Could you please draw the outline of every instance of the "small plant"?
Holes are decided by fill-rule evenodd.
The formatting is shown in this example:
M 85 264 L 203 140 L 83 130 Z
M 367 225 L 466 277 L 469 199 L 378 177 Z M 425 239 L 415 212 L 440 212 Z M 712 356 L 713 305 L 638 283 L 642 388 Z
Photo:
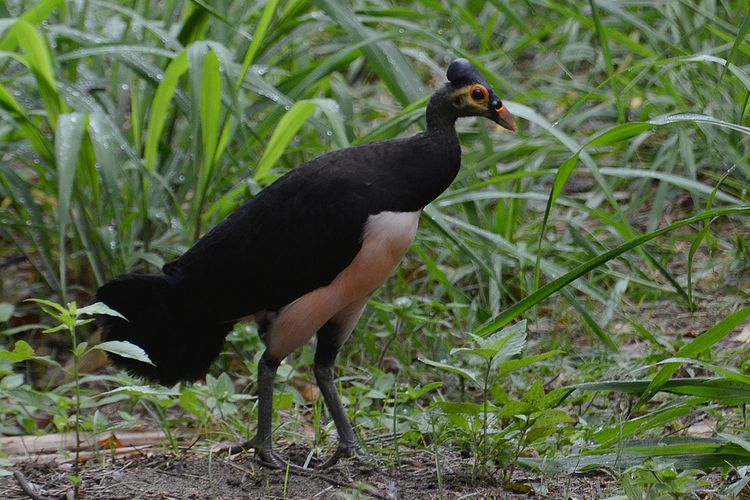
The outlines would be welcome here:
M 221 423 L 229 429 L 241 429 L 245 427 L 244 418 L 240 411 L 244 407 L 241 403 L 254 398 L 254 396 L 236 393 L 231 379 L 228 374 L 223 373 L 218 377 L 207 375 L 205 384 L 196 383 L 181 389 L 179 396 L 179 404 L 183 409 L 197 418 L 201 427 L 205 429 L 212 423 Z
M 510 399 L 503 389 L 495 383 L 499 376 L 505 376 L 521 368 L 546 359 L 561 352 L 556 350 L 511 360 L 523 351 L 526 340 L 526 322 L 522 321 L 506 328 L 486 338 L 473 336 L 474 346 L 453 349 L 450 354 L 480 359 L 481 372 L 445 363 L 421 358 L 422 362 L 460 376 L 463 381 L 475 384 L 481 388 L 481 403 L 438 400 L 437 405 L 454 426 L 457 439 L 468 444 L 474 458 L 473 477 L 488 476 L 492 463 L 499 467 L 505 467 L 504 478 L 506 482 L 510 480 L 519 456 L 532 444 L 556 432 L 558 424 L 568 422 L 572 419 L 568 414 L 556 408 L 571 391 L 567 389 L 553 391 L 546 394 L 540 381 L 536 381 L 521 400 Z
M 88 353 L 94 350 L 100 350 L 152 364 L 142 349 L 128 342 L 116 341 L 108 341 L 91 346 L 85 341 L 79 342 L 77 328 L 95 321 L 89 316 L 102 315 L 108 315 L 126 318 L 102 303 L 95 303 L 79 309 L 75 301 L 71 302 L 64 306 L 48 300 L 38 299 L 28 299 L 41 305 L 43 311 L 56 320 L 59 324 L 43 331 L 43 333 L 53 333 L 63 331 L 69 335 L 71 341 L 72 365 L 69 375 L 74 383 L 74 427 L 76 438 L 75 463 L 75 474 L 71 479 L 77 491 L 80 481 L 79 476 L 81 439 L 80 432 L 82 426 L 81 413 L 81 388 L 79 368 L 79 360 Z M 29 359 L 33 356 L 33 351 L 27 343 L 18 341 L 13 352 L 19 351 L 18 355 L 22 358 Z
M 642 464 L 629 469 L 619 477 L 628 500 L 672 500 L 694 498 L 700 498 L 697 493 L 698 488 L 710 486 L 712 482 L 698 478 L 705 473 L 698 470 L 688 470 L 678 471 L 673 464 L 659 464 L 650 459 Z

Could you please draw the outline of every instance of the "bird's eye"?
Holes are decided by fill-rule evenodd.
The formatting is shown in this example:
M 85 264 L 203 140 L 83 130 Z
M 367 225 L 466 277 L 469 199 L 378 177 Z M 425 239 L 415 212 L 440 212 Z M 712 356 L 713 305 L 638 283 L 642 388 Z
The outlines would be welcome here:
M 479 85 L 477 85 L 472 89 L 471 94 L 472 99 L 476 101 L 481 101 L 485 99 L 487 95 L 487 91 L 486 90 L 483 86 Z

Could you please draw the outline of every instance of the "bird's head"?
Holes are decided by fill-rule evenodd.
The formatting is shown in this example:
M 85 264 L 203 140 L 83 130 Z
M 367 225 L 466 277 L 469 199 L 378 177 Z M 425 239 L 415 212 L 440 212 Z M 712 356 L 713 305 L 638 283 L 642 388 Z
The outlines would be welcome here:
M 475 66 L 468 59 L 458 58 L 449 65 L 447 72 L 450 87 L 448 97 L 455 108 L 459 116 L 483 116 L 511 131 L 516 131 L 515 118 L 506 108 L 499 97 L 481 75 Z

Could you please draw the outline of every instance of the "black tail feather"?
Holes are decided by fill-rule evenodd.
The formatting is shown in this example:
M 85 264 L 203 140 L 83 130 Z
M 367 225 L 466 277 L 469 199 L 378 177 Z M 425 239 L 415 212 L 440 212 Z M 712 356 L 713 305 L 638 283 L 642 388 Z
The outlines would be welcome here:
M 226 336 L 232 329 L 234 323 L 214 321 L 201 305 L 180 292 L 179 288 L 171 283 L 169 277 L 164 275 L 129 274 L 105 284 L 97 291 L 96 300 L 103 302 L 123 315 L 128 320 L 110 316 L 103 316 L 101 321 L 105 340 L 118 340 L 130 342 L 142 348 L 156 366 L 110 354 L 114 363 L 132 373 L 169 386 L 181 380 L 195 380 L 205 375 L 212 361 L 218 356 Z

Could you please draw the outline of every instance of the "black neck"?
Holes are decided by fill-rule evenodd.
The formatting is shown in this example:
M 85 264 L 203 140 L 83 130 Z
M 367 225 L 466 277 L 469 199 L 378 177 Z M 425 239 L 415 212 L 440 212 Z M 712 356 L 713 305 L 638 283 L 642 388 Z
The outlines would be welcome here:
M 449 97 L 450 87 L 447 85 L 434 93 L 426 108 L 427 131 L 403 142 L 404 152 L 398 161 L 393 162 L 394 166 L 398 165 L 398 173 L 393 185 L 389 186 L 389 191 L 401 193 L 397 197 L 401 205 L 398 211 L 411 211 L 423 208 L 443 192 L 454 179 L 460 167 L 460 146 L 455 128 L 455 124 L 458 114 Z M 404 165 L 409 165 L 408 170 L 400 167 Z
M 428 103 L 426 111 L 427 131 L 428 134 L 448 134 L 456 137 L 455 126 L 455 122 L 458 117 L 457 111 L 453 106 L 449 98 L 449 92 L 450 88 L 447 84 L 433 94 Z

